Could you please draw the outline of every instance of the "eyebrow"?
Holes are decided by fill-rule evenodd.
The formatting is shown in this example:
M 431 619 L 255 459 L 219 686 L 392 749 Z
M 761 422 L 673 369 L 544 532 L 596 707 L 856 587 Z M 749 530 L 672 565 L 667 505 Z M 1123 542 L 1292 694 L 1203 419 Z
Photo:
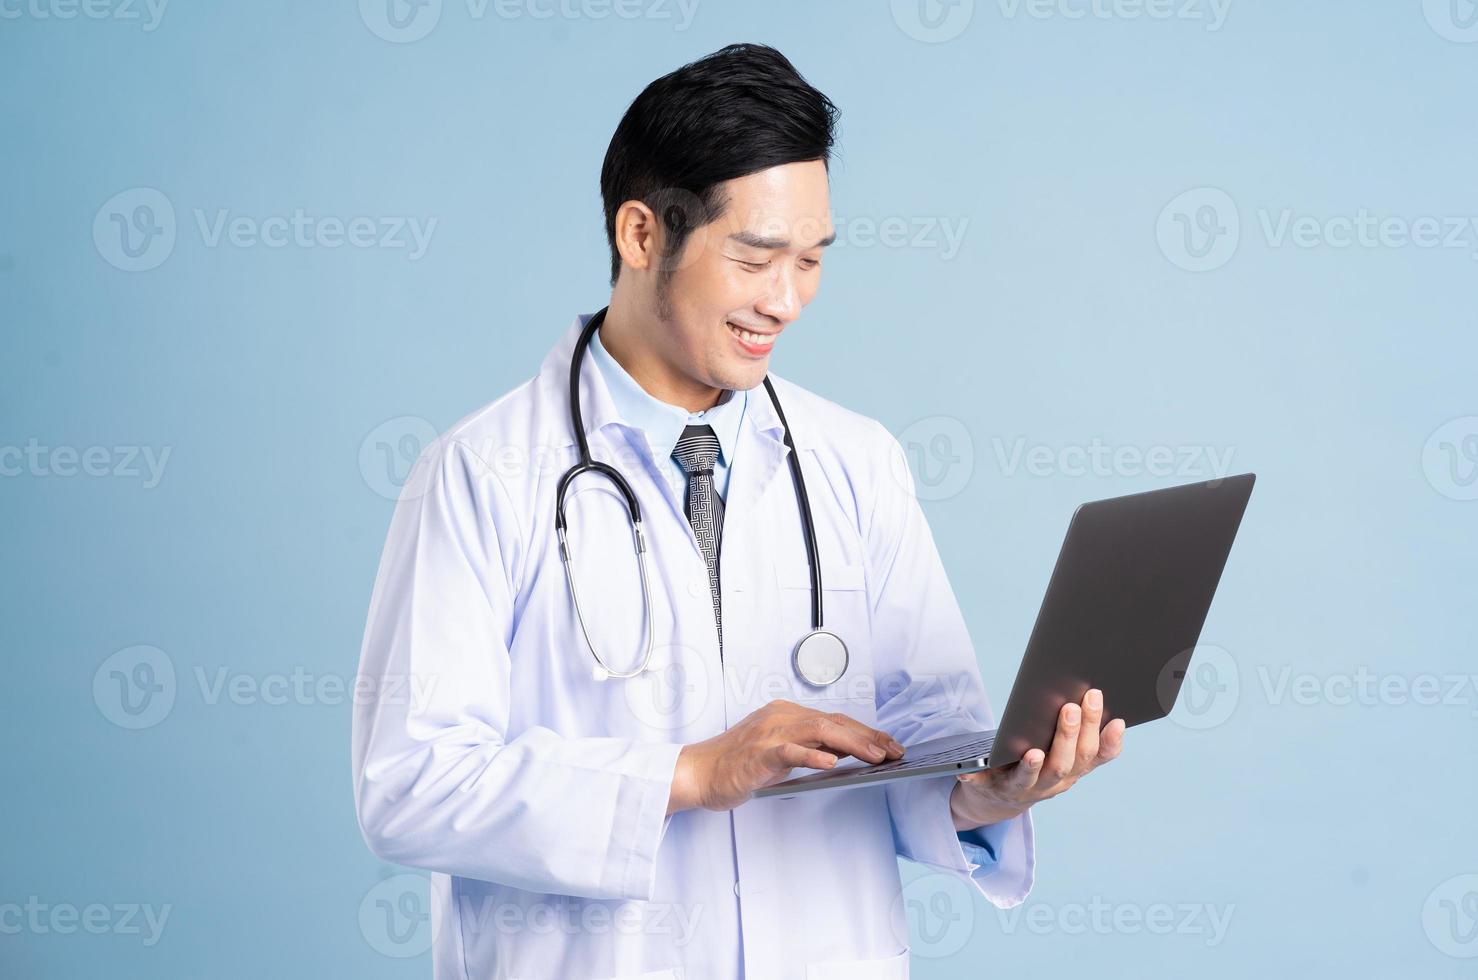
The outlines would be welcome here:
M 774 238 L 757 235 L 748 231 L 739 231 L 729 234 L 729 238 L 744 245 L 759 249 L 776 250 L 789 248 L 791 244 L 788 239 Z M 809 248 L 825 247 L 834 243 L 836 239 L 836 231 L 814 244 Z

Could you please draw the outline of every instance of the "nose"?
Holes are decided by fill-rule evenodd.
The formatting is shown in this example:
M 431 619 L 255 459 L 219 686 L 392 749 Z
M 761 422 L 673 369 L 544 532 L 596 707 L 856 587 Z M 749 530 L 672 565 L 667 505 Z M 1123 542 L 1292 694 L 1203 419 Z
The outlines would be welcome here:
M 802 304 L 794 274 L 784 263 L 776 263 L 780 266 L 771 279 L 765 293 L 755 305 L 756 312 L 778 321 L 781 325 L 787 325 L 797 319 L 801 312 Z

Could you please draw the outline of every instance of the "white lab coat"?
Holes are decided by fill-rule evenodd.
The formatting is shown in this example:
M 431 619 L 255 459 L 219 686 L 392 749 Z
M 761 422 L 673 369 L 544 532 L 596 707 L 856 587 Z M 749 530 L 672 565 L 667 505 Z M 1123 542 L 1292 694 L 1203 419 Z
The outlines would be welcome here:
M 352 761 L 358 819 L 369 846 L 380 858 L 433 872 L 434 973 L 438 980 L 621 978 L 792 980 L 890 980 L 908 977 L 908 929 L 896 854 L 969 882 L 997 907 L 1018 905 L 1033 885 L 1034 846 L 1030 813 L 985 831 L 997 861 L 974 866 L 956 836 L 947 801 L 955 779 L 927 779 L 750 801 L 727 813 L 698 809 L 664 815 L 679 747 L 717 735 L 776 697 L 851 716 L 909 743 L 995 725 L 965 626 L 893 437 L 880 425 L 772 375 L 801 456 L 821 553 L 826 623 L 850 645 L 851 668 L 829 689 L 809 689 L 792 673 L 790 650 L 810 626 L 807 558 L 779 421 L 761 387 L 750 393 L 727 494 L 721 556 L 724 641 L 721 661 L 704 561 L 682 509 L 682 492 L 653 461 L 644 437 L 618 419 L 606 385 L 587 357 L 582 374 L 582 402 L 592 453 L 620 467 L 640 499 L 647 535 L 655 647 L 650 671 L 635 680 L 600 679 L 574 614 L 554 531 L 555 483 L 576 454 L 568 418 L 567 365 L 584 318 L 577 318 L 531 380 L 457 424 L 422 454 L 394 514 L 368 613 L 360 671 L 387 694 L 354 710 Z M 641 656 L 641 593 L 624 506 L 604 481 L 581 479 L 567 506 L 582 605 L 603 658 L 624 671 Z

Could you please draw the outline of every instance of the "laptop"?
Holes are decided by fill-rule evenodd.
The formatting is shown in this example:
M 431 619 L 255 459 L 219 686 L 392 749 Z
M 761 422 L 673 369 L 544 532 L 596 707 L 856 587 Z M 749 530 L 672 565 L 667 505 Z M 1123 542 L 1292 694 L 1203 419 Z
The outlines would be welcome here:
M 1246 474 L 1090 502 L 1077 507 L 1071 521 L 998 729 L 943 737 L 907 746 L 904 758 L 872 766 L 853 759 L 828 770 L 813 771 L 757 790 L 753 797 L 787 797 L 803 792 L 999 768 L 1015 763 L 1032 747 L 1049 748 L 1061 707 L 1097 686 L 1103 693 L 1103 722 L 1123 717 L 1127 728 L 1166 716 L 1174 706 L 1251 492 L 1256 474 Z

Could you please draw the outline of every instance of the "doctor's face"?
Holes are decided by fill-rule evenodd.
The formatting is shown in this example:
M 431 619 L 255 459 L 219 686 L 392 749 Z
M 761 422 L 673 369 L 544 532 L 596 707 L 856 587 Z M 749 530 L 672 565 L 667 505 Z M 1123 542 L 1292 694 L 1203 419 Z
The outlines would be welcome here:
M 819 289 L 823 249 L 835 238 L 830 218 L 827 170 L 820 160 L 775 167 L 726 182 L 728 206 L 717 220 L 692 232 L 673 273 L 657 280 L 656 315 L 672 345 L 667 353 L 674 365 L 699 384 L 714 388 L 747 390 L 760 384 L 783 331 L 794 322 Z

